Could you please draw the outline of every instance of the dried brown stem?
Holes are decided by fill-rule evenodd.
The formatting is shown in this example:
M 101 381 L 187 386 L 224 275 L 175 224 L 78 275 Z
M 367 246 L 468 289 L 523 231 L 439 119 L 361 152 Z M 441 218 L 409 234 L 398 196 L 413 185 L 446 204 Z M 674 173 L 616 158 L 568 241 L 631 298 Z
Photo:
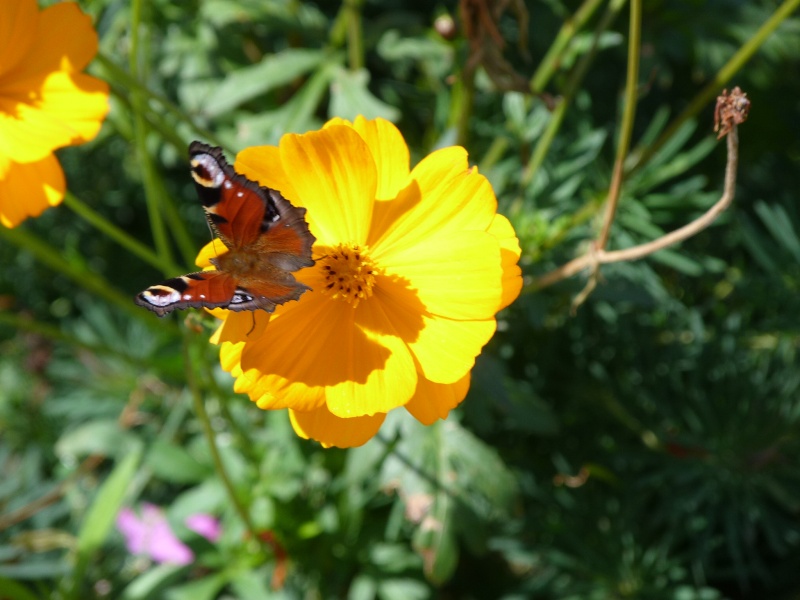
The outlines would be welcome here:
M 638 260 L 689 238 L 711 225 L 730 205 L 734 199 L 737 167 L 738 163 L 738 134 L 737 123 L 742 121 L 741 117 L 729 119 L 725 124 L 727 131 L 727 160 L 723 193 L 719 200 L 704 214 L 688 224 L 653 241 L 621 250 L 609 251 L 599 248 L 594 244 L 590 251 L 537 279 L 533 284 L 534 289 L 540 289 L 572 276 L 588 268 L 616 262 Z M 731 98 L 739 104 L 743 106 L 742 96 L 730 97 L 724 95 L 719 98 Z M 749 109 L 749 101 L 745 104 Z

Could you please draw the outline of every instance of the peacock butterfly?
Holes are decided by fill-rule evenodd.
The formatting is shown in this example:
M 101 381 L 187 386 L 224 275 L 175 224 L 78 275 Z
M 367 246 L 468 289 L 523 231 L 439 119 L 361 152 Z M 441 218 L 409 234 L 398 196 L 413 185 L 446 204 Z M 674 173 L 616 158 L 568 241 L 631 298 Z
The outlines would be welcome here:
M 223 308 L 234 311 L 262 309 L 271 313 L 278 304 L 297 299 L 309 288 L 295 279 L 291 272 L 313 265 L 312 246 L 316 239 L 310 232 L 304 217 L 306 209 L 292 206 L 277 190 L 262 186 L 235 171 L 224 158 L 221 148 L 194 141 L 189 147 L 192 176 L 210 226 L 229 251 L 211 260 L 216 270 L 197 272 L 173 278 L 148 288 L 136 296 L 135 303 L 163 316 L 173 310 L 192 307 Z

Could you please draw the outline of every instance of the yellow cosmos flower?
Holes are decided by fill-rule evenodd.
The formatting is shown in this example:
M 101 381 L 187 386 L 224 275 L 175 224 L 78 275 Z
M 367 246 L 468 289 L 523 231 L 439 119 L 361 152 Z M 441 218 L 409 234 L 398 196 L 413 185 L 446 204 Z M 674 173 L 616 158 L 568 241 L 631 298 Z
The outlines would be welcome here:
M 96 54 L 98 41 L 88 16 L 84 15 L 75 3 L 56 4 L 40 12 L 35 0 L 3 0 L 0 4 L 0 127 L 0 223 L 7 227 L 14 227 L 29 216 L 38 216 L 45 208 L 58 204 L 63 197 L 65 187 L 63 171 L 52 152 L 59 147 L 83 143 L 95 137 L 108 110 L 108 89 L 105 83 L 80 72 Z
M 508 219 L 496 213 L 497 202 L 488 180 L 468 165 L 466 151 L 458 146 L 435 151 L 410 171 L 408 149 L 400 132 L 388 121 L 357 119 L 354 124 L 336 118 L 319 131 L 283 137 L 278 147 L 253 147 L 238 154 L 235 169 L 251 179 L 278 190 L 296 206 L 306 207 L 310 229 L 317 240 L 314 249 L 315 266 L 299 271 L 296 278 L 312 288 L 297 301 L 278 306 L 273 314 L 217 311 L 225 320 L 211 341 L 221 344 L 221 365 L 236 378 L 235 391 L 246 393 L 262 409 L 288 409 L 293 427 L 300 436 L 320 441 L 323 445 L 345 447 L 363 444 L 375 434 L 389 411 L 402 406 L 425 425 L 445 417 L 466 395 L 475 358 L 496 330 L 495 314 L 517 297 L 521 288 L 520 246 Z M 220 246 L 200 254 L 206 258 L 220 251 Z

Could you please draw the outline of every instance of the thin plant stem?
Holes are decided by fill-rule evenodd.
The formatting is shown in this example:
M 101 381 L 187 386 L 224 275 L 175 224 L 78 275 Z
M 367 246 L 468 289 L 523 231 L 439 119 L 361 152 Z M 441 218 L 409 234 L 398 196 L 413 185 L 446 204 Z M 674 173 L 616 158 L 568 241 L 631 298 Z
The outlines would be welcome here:
M 44 509 L 61 499 L 70 486 L 81 477 L 93 471 L 105 460 L 105 456 L 91 455 L 83 460 L 79 466 L 64 479 L 58 482 L 51 490 L 13 511 L 0 515 L 0 531 L 3 531 L 14 525 L 33 517 Z
M 731 58 L 716 74 L 702 90 L 697 94 L 675 120 L 671 122 L 654 143 L 642 150 L 640 156 L 634 156 L 630 162 L 633 166 L 629 168 L 629 173 L 634 172 L 647 163 L 680 128 L 687 121 L 699 113 L 731 79 L 767 40 L 777 27 L 791 15 L 800 5 L 800 0 L 786 0 L 759 29 Z
M 562 97 L 558 103 L 544 132 L 538 141 L 530 160 L 524 170 L 520 182 L 520 186 L 523 190 L 530 185 L 538 172 L 563 121 L 567 109 L 571 104 L 575 94 L 579 87 L 596 55 L 598 42 L 602 33 L 608 29 L 626 2 L 626 0 L 612 0 L 612 1 L 595 30 L 590 51 L 583 56 L 571 74 L 564 89 Z M 513 214 L 521 209 L 522 197 L 516 199 L 511 208 Z
M 611 227 L 615 217 L 624 177 L 624 164 L 629 152 L 638 95 L 638 82 L 640 51 L 641 27 L 641 0 L 631 0 L 630 7 L 628 57 L 628 65 L 624 101 L 624 109 L 612 177 L 607 201 L 606 212 L 601 231 L 597 241 L 597 248 L 604 248 L 608 241 Z
M 578 273 L 585 269 L 596 265 L 638 260 L 689 238 L 710 226 L 731 204 L 735 195 L 736 174 L 738 162 L 738 129 L 734 124 L 727 136 L 727 147 L 728 155 L 723 193 L 719 200 L 701 216 L 686 225 L 650 242 L 621 250 L 609 251 L 602 249 L 594 249 L 539 278 L 525 288 L 525 292 L 541 289 Z
M 156 268 L 161 269 L 165 267 L 162 261 L 150 248 L 143 244 L 123 230 L 107 220 L 67 190 L 63 204 L 98 230 L 130 252 Z M 167 270 L 175 272 L 181 269 L 174 265 L 166 265 Z
M 96 60 L 109 74 L 109 78 L 118 81 L 123 87 L 144 97 L 149 101 L 154 101 L 161 105 L 165 110 L 177 120 L 189 126 L 199 138 L 213 145 L 225 147 L 223 143 L 210 131 L 197 125 L 186 113 L 165 97 L 149 89 L 136 78 L 131 75 L 102 53 L 98 53 Z M 231 151 L 230 147 L 224 149 Z
M 344 7 L 347 13 L 346 17 L 347 45 L 349 67 L 351 71 L 358 71 L 364 67 L 364 53 L 363 32 L 361 16 L 361 12 L 362 0 L 346 0 Z
M 530 87 L 532 93 L 537 94 L 542 93 L 561 63 L 565 50 L 568 45 L 581 30 L 604 0 L 585 0 L 572 17 L 566 19 L 556 37 L 538 66 L 531 80 Z
M 184 337 L 183 350 L 186 373 L 187 384 L 190 390 L 196 415 L 201 424 L 214 464 L 216 472 L 223 484 L 234 509 L 242 521 L 250 536 L 257 543 L 267 552 L 268 548 L 258 535 L 257 530 L 248 510 L 239 497 L 222 459 L 216 441 L 216 436 L 204 404 L 190 350 L 190 345 L 195 337 L 188 330 Z
M 0 227 L 0 236 L 20 248 L 29 252 L 40 262 L 55 271 L 65 275 L 95 296 L 105 299 L 125 312 L 139 319 L 144 319 L 147 315 L 142 311 L 136 308 L 130 297 L 114 289 L 106 279 L 95 274 L 82 265 L 78 266 L 64 258 L 63 254 L 23 228 L 19 227 L 12 229 Z
M 471 117 L 474 104 L 475 78 L 475 69 L 469 67 L 464 69 L 458 85 L 453 87 L 452 99 L 451 103 L 455 117 L 455 123 L 457 131 L 456 140 L 456 145 L 466 146 L 468 142 L 469 132 L 469 124 Z
M 164 269 L 164 265 L 172 263 L 171 253 L 155 182 L 156 176 L 147 148 L 146 141 L 148 129 L 143 115 L 146 109 L 146 99 L 135 89 L 131 94 L 131 102 L 134 118 L 134 143 L 139 164 L 141 165 L 143 182 L 145 189 L 145 197 L 148 213 L 150 226 L 157 254 L 162 262 L 162 272 L 169 275 L 168 270 Z M 142 8 L 142 0 L 132 0 L 131 9 L 131 44 L 129 62 L 129 67 L 132 77 L 138 80 L 139 76 L 140 37 L 139 32 L 141 24 Z
M 638 96 L 638 83 L 641 33 L 641 0 L 631 0 L 629 22 L 628 66 L 623 104 L 624 108 L 620 130 L 616 155 L 606 202 L 606 209 L 601 230 L 595 244 L 595 249 L 602 250 L 607 245 L 612 225 L 616 215 L 624 178 L 624 165 L 629 151 Z M 595 265 L 583 290 L 573 299 L 572 306 L 573 311 L 586 300 L 597 284 L 599 265 Z

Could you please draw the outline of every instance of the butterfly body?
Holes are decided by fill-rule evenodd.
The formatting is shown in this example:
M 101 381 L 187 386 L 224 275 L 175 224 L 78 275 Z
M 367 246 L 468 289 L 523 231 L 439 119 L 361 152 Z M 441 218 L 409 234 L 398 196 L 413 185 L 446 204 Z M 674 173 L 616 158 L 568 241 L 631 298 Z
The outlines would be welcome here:
M 221 308 L 237 311 L 262 309 L 272 313 L 276 306 L 290 300 L 297 300 L 309 288 L 296 280 L 292 272 L 314 264 L 311 254 L 314 239 L 305 220 L 305 209 L 292 206 L 277 190 L 262 186 L 238 173 L 227 163 L 220 149 L 194 141 L 189 148 L 193 179 L 209 223 L 228 250 L 210 261 L 216 270 L 193 273 L 171 279 L 150 287 L 136 296 L 135 302 L 162 317 L 173 310 L 192 307 Z

